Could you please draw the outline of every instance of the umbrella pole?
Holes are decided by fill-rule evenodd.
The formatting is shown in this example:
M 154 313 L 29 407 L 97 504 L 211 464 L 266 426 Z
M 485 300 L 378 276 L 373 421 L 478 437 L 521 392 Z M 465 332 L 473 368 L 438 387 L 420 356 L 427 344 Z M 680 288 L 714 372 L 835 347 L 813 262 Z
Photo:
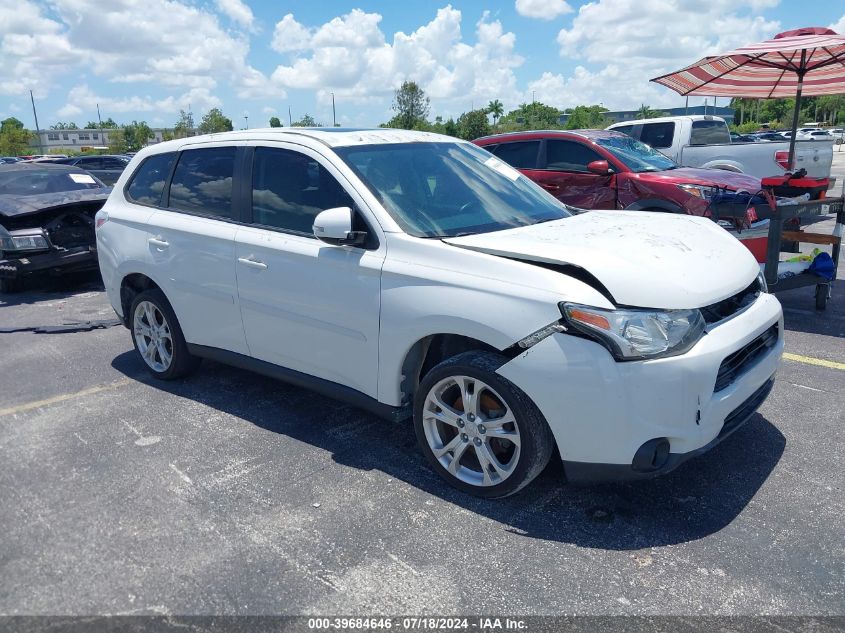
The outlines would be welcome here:
M 802 49 L 801 54 L 801 65 L 797 72 L 798 81 L 794 113 L 793 111 L 792 131 L 790 142 L 788 158 L 789 171 L 793 171 L 794 167 L 794 163 L 795 145 L 799 120 L 802 92 L 804 75 L 806 71 L 806 49 Z

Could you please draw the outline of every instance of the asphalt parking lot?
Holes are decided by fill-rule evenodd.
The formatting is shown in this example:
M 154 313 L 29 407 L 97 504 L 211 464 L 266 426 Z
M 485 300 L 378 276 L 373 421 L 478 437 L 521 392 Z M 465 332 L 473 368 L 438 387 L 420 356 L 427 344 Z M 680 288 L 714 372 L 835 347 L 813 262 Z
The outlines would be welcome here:
M 167 384 L 153 381 L 134 354 L 128 332 L 121 327 L 65 334 L 0 333 L 3 375 L 0 413 L 0 614 L 404 614 L 408 613 L 609 614 L 845 614 L 845 285 L 841 281 L 825 313 L 815 313 L 810 287 L 779 295 L 786 311 L 786 351 L 802 359 L 784 361 L 773 393 L 750 423 L 713 451 L 657 481 L 590 487 L 561 486 L 561 468 L 552 466 L 523 494 L 493 503 L 465 496 L 442 483 L 417 451 L 412 429 L 262 377 L 207 361 L 189 380 Z M 30 288 L 21 294 L 0 296 L 0 327 L 46 325 L 111 318 L 113 314 L 95 276 Z M 837 168 L 845 178 L 845 162 L 840 155 Z

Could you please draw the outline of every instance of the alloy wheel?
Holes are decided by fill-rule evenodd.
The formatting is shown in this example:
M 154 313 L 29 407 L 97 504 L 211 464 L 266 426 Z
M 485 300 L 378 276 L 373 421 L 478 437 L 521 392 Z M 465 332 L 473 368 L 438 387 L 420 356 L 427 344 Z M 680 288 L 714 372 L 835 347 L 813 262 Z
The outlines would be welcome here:
M 173 343 L 170 328 L 164 315 L 156 305 L 149 301 L 141 301 L 136 307 L 133 318 L 133 332 L 139 353 L 147 365 L 154 371 L 160 373 L 167 371 L 173 361 Z
M 500 484 L 514 472 L 520 458 L 521 440 L 518 423 L 504 399 L 483 381 L 469 376 L 459 375 L 448 377 L 436 383 L 428 392 L 423 409 L 422 419 L 425 436 L 433 455 L 451 475 L 470 485 L 486 487 Z

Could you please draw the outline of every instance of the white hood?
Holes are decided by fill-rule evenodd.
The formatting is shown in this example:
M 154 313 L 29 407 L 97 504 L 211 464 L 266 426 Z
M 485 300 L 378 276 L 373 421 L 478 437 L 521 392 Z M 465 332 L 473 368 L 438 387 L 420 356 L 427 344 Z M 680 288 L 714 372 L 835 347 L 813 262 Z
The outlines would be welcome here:
M 583 214 L 551 222 L 483 234 L 444 239 L 449 244 L 503 257 L 556 264 L 570 264 L 587 270 L 605 286 L 619 305 L 669 309 L 698 308 L 720 301 L 744 289 L 756 278 L 760 269 L 752 254 L 725 230 L 709 219 L 683 215 L 634 211 L 591 211 Z

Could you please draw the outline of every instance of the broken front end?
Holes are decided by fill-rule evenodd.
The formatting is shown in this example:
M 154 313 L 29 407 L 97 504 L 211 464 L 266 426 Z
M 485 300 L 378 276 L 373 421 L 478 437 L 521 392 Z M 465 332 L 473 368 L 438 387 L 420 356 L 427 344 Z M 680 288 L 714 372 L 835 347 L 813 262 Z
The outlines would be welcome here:
M 69 192 L 22 198 L 3 196 L 0 202 L 0 280 L 7 289 L 12 289 L 16 283 L 25 277 L 36 274 L 55 275 L 97 268 L 96 245 L 94 227 L 94 216 L 107 200 L 107 193 L 93 192 Z

